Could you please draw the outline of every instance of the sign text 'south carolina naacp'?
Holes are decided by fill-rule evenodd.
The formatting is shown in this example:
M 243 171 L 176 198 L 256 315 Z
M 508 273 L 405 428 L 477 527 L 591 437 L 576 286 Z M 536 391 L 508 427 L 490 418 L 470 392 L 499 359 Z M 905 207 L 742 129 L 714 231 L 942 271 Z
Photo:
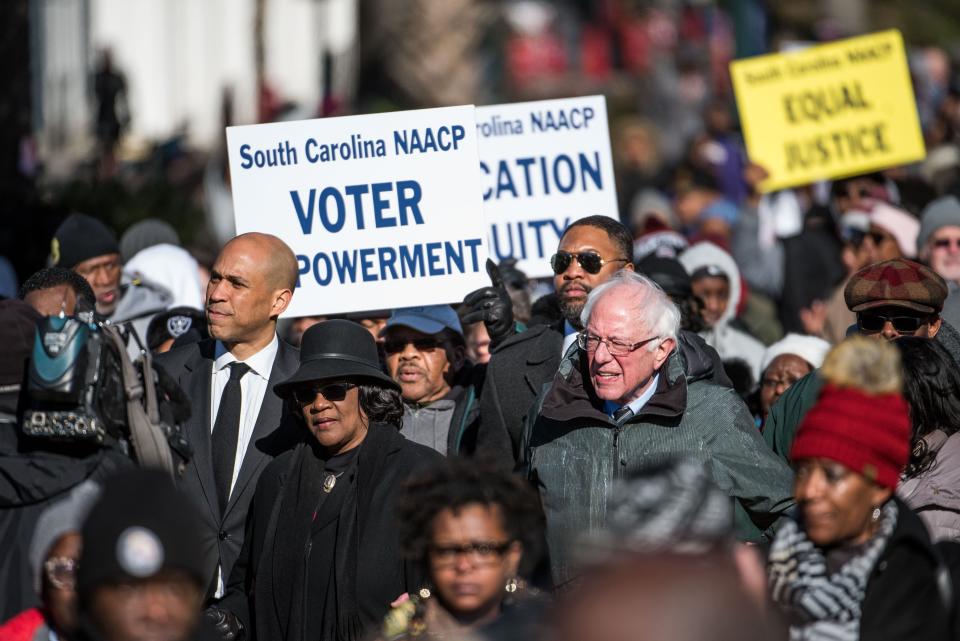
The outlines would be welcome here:
M 605 102 L 601 95 L 577 98 L 486 106 L 475 109 L 479 137 L 480 173 L 486 218 L 489 228 L 489 251 L 495 261 L 510 257 L 518 258 L 518 267 L 530 277 L 551 276 L 548 259 L 556 250 L 560 236 L 571 221 L 591 215 L 618 216 Z
M 760 56 L 731 63 L 731 73 L 750 160 L 766 167 L 770 175 L 761 187 L 767 191 L 808 183 L 818 180 L 853 175 L 924 159 L 925 151 L 901 35 L 897 30 L 892 30 L 814 47 L 796 52 Z
M 473 106 L 445 108 L 227 128 L 227 134 L 237 232 L 261 231 L 277 235 L 294 250 L 301 277 L 287 316 L 314 315 L 454 302 L 470 291 L 488 284 L 484 263 L 487 255 Z

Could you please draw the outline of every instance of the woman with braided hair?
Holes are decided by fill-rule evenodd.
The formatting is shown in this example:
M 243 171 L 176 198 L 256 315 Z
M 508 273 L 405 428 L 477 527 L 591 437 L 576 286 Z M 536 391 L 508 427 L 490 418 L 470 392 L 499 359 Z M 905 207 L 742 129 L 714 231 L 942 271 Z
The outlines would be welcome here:
M 894 493 L 910 454 L 910 414 L 901 393 L 902 379 L 899 351 L 887 342 L 854 337 L 830 351 L 821 370 L 827 381 L 815 406 L 808 412 L 798 430 L 789 455 L 795 470 L 794 492 L 797 513 L 777 530 L 768 561 L 768 579 L 772 598 L 788 620 L 791 640 L 872 641 L 952 638 L 948 631 L 948 596 L 937 579 L 943 576 L 942 566 L 920 519 Z

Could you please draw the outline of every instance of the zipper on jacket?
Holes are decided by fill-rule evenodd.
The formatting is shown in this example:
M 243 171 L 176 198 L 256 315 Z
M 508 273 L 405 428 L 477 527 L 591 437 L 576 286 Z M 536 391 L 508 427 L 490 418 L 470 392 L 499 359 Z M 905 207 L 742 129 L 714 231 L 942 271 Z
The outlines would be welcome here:
M 613 441 L 614 467 L 613 478 L 621 478 L 624 476 L 623 471 L 623 465 L 621 464 L 621 460 L 619 448 L 619 439 L 623 430 L 622 426 L 618 425 L 614 427 Z

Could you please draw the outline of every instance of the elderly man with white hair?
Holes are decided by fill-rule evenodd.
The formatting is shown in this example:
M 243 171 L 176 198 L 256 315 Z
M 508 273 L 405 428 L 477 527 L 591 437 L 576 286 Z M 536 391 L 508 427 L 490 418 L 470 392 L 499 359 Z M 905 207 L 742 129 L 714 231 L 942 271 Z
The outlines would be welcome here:
M 667 296 L 649 278 L 624 270 L 591 292 L 582 314 L 583 328 L 577 339 L 577 349 L 567 352 L 551 385 L 545 388 L 525 429 L 523 467 L 539 491 L 546 518 L 549 553 L 555 586 L 559 588 L 576 577 L 575 542 L 580 535 L 605 526 L 611 489 L 616 481 L 637 470 L 682 456 L 692 456 L 703 464 L 711 480 L 732 499 L 737 516 L 737 537 L 756 541 L 791 504 L 791 472 L 765 445 L 748 410 L 734 391 L 707 381 L 701 364 L 687 362 L 676 349 L 680 313 Z

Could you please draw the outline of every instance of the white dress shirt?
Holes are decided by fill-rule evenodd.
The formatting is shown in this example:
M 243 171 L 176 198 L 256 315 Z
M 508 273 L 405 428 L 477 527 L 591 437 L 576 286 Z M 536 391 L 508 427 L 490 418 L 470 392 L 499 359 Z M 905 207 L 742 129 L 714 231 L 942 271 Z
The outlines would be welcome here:
M 278 338 L 275 334 L 273 339 L 267 346 L 248 358 L 243 362 L 251 368 L 240 380 L 241 394 L 240 422 L 237 441 L 237 447 L 230 486 L 231 492 L 239 474 L 243 459 L 254 429 L 263 399 L 269 382 L 269 378 L 279 346 Z M 229 365 L 237 360 L 218 339 L 216 343 L 215 358 L 212 371 L 210 427 L 211 434 L 216 421 L 222 394 L 230 377 Z
M 237 441 L 237 447 L 230 486 L 231 492 L 236 481 L 248 446 L 251 439 L 279 346 L 278 338 L 275 334 L 271 343 L 243 362 L 251 368 L 240 380 L 241 390 L 241 399 L 240 422 Z M 230 376 L 229 364 L 237 360 L 218 339 L 215 349 L 215 358 L 212 370 L 210 428 L 211 434 L 215 425 L 222 394 Z M 218 566 L 217 590 L 214 595 L 218 598 L 223 596 L 225 587 L 222 569 Z

